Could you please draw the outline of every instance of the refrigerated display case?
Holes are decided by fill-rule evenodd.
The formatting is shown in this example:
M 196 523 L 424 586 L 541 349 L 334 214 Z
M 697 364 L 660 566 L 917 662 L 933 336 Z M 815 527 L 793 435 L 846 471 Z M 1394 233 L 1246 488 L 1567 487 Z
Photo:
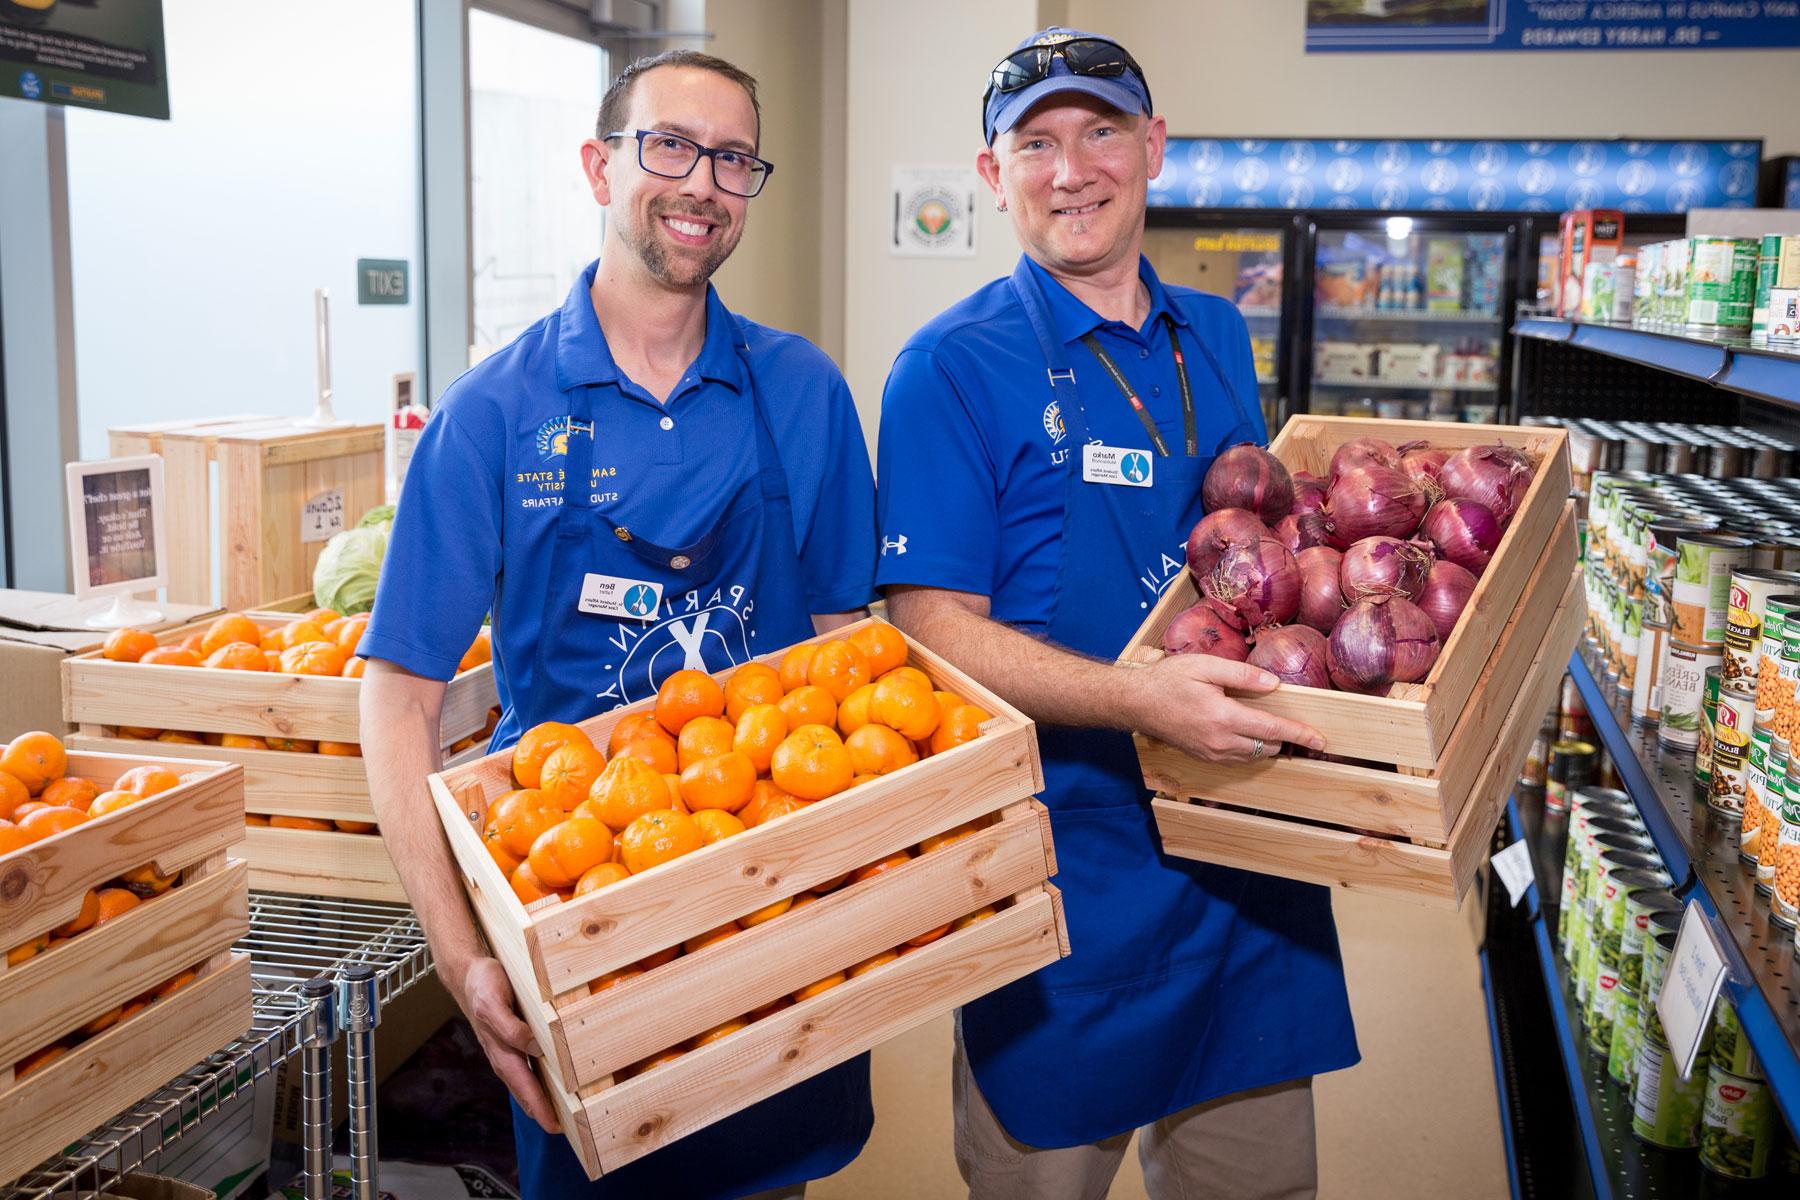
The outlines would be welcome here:
M 1318 218 L 1308 223 L 1310 302 L 1303 314 L 1301 399 L 1309 412 L 1324 414 L 1492 422 L 1500 416 L 1509 360 L 1502 352 L 1513 289 L 1513 246 L 1519 228 L 1515 221 L 1370 214 L 1354 218 Z
M 1299 222 L 1286 215 L 1258 225 L 1229 217 L 1218 221 L 1150 209 L 1143 250 L 1162 280 L 1231 299 L 1245 319 L 1256 367 L 1259 396 L 1265 420 L 1272 432 L 1291 414 L 1288 357 L 1283 352 L 1295 323 L 1296 309 L 1287 281 L 1295 276 L 1293 258 L 1299 239 Z

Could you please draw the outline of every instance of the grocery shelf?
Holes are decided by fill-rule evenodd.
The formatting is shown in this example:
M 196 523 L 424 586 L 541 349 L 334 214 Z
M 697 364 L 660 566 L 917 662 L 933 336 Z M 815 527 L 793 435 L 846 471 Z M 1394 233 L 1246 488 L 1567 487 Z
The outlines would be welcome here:
M 1695 329 L 1575 321 L 1523 312 L 1513 325 L 1514 335 L 1571 345 L 1772 402 L 1800 407 L 1800 345 L 1757 343 L 1742 335 L 1707 334 Z
M 1277 306 L 1248 306 L 1238 305 L 1238 310 L 1242 316 L 1248 320 L 1255 319 L 1262 320 L 1279 318 L 1282 310 Z
M 1599 678 L 1578 651 L 1569 667 L 1599 735 L 1666 862 L 1683 898 L 1694 900 L 1722 933 L 1730 969 L 1725 988 L 1759 1057 L 1763 1060 L 1770 1087 L 1791 1127 L 1800 1128 L 1800 959 L 1796 956 L 1794 932 L 1770 921 L 1768 901 L 1755 893 L 1753 875 L 1738 860 L 1736 831 L 1731 822 L 1719 820 L 1694 792 L 1692 755 L 1662 750 L 1651 732 L 1631 724 L 1618 689 Z
M 1322 320 L 1424 322 L 1487 325 L 1499 324 L 1502 318 L 1496 313 L 1477 310 L 1445 310 L 1381 308 L 1370 306 L 1339 306 L 1321 305 L 1315 311 L 1317 318 Z
M 0 1189 L 0 1200 L 46 1200 L 102 1189 L 112 1178 L 147 1165 L 186 1136 L 198 1132 L 301 1049 L 301 1024 L 308 1005 L 300 991 L 306 980 L 364 964 L 375 969 L 378 1001 L 383 1006 L 432 972 L 432 964 L 423 933 L 411 909 L 405 905 L 324 899 L 255 892 L 250 897 L 249 933 L 233 948 L 252 957 L 253 1017 L 249 1033 L 81 1139 L 66 1152 Z
M 1479 383 L 1430 380 L 1384 379 L 1369 377 L 1335 377 L 1322 375 L 1313 377 L 1313 385 L 1319 387 L 1334 387 L 1363 389 L 1372 392 L 1388 390 L 1417 390 L 1475 392 L 1493 392 L 1497 390 L 1497 384 L 1493 382 Z

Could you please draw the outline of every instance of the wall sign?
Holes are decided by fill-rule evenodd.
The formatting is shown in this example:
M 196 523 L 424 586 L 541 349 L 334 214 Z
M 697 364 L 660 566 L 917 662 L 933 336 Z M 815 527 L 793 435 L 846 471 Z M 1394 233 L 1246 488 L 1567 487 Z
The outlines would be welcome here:
M 1162 173 L 1149 184 L 1148 204 L 1167 207 L 1485 212 L 1559 212 L 1572 209 L 1611 208 L 1631 213 L 1681 213 L 1693 208 L 1747 208 L 1754 202 L 1762 151 L 1762 141 L 1586 140 L 1379 140 L 1225 139 L 1169 138 Z
M 1308 0 L 1306 7 L 1306 48 L 1307 52 L 1362 51 L 1674 50 L 1800 47 L 1800 4 L 1790 0 L 1413 0 Z
M 979 175 L 968 167 L 894 166 L 892 170 L 892 221 L 890 251 L 893 256 L 967 258 L 976 255 L 975 203 L 983 185 Z
M 113 607 L 89 620 L 90 626 L 105 627 L 159 619 L 160 614 L 137 607 L 125 599 L 128 594 L 155 589 L 167 583 L 167 570 L 161 556 L 165 541 L 163 511 L 163 459 L 155 455 L 70 463 L 66 468 L 74 593 L 79 600 L 97 596 L 113 596 Z
M 128 3 L 79 3 L 62 0 L 0 0 L 0 96 L 91 108 L 162 119 L 170 117 L 161 0 L 132 0 Z
M 405 305 L 409 300 L 409 265 L 406 260 L 358 259 L 356 265 L 358 300 L 359 305 Z

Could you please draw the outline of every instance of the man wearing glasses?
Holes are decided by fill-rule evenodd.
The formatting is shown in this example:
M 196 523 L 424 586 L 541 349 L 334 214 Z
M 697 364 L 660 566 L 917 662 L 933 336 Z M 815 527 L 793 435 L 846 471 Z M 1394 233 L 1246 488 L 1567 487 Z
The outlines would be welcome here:
M 1357 1054 L 1327 890 L 1162 855 L 1128 730 L 1140 729 L 1213 762 L 1248 763 L 1290 742 L 1320 750 L 1315 730 L 1249 709 L 1224 691 L 1270 692 L 1277 680 L 1256 667 L 1202 655 L 1173 656 L 1138 670 L 1112 663 L 1183 561 L 1182 543 L 1201 512 L 1201 482 L 1216 454 L 1235 443 L 1266 441 L 1245 324 L 1227 300 L 1162 284 L 1141 252 L 1148 181 L 1160 172 L 1167 134 L 1139 65 L 1112 40 L 1055 27 L 1029 37 L 993 69 L 983 101 L 984 147 L 976 162 L 1025 251 L 1016 269 L 928 322 L 900 351 L 883 393 L 877 518 L 884 545 L 905 542 L 905 556 L 883 554 L 877 571 L 895 620 L 1037 719 L 1072 956 L 961 1010 L 954 1079 L 957 1160 L 975 1200 L 1080 1200 L 1105 1193 L 1135 1129 L 1149 1195 L 1160 1198 L 1312 1196 L 1317 1188 L 1310 1076 L 1354 1064 Z
M 362 691 L 365 758 L 383 834 L 430 940 L 439 971 L 511 1094 L 523 1196 L 529 1199 L 801 1196 L 806 1180 L 837 1171 L 857 1154 L 873 1123 L 865 1055 L 588 1183 L 528 1062 L 539 1053 L 499 964 L 482 945 L 423 780 L 436 766 L 443 685 L 489 612 L 502 714 L 491 748 L 504 750 L 540 721 L 576 721 L 655 694 L 663 679 L 685 667 L 716 671 L 856 619 L 873 593 L 873 478 L 856 414 L 840 372 L 809 342 L 731 315 L 707 281 L 739 243 L 750 205 L 773 171 L 757 154 L 760 129 L 754 79 L 727 62 L 687 51 L 637 61 L 612 81 L 581 159 L 595 199 L 607 212 L 600 260 L 581 275 L 563 306 L 450 385 L 428 424 L 409 468 L 370 626 L 358 652 L 371 659 Z

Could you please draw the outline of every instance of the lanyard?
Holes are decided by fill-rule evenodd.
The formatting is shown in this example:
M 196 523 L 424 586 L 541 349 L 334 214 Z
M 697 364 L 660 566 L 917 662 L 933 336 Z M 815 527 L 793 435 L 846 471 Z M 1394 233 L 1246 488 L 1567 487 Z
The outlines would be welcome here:
M 1150 437 L 1157 454 L 1164 457 L 1170 456 L 1170 452 L 1153 419 L 1123 373 L 1092 332 L 1082 336 L 1083 343 L 1096 357 L 1139 418 Z M 1194 407 L 1190 383 L 1173 318 L 1166 311 L 1162 317 L 1168 333 L 1181 395 L 1187 457 L 1197 457 L 1197 442 Z

